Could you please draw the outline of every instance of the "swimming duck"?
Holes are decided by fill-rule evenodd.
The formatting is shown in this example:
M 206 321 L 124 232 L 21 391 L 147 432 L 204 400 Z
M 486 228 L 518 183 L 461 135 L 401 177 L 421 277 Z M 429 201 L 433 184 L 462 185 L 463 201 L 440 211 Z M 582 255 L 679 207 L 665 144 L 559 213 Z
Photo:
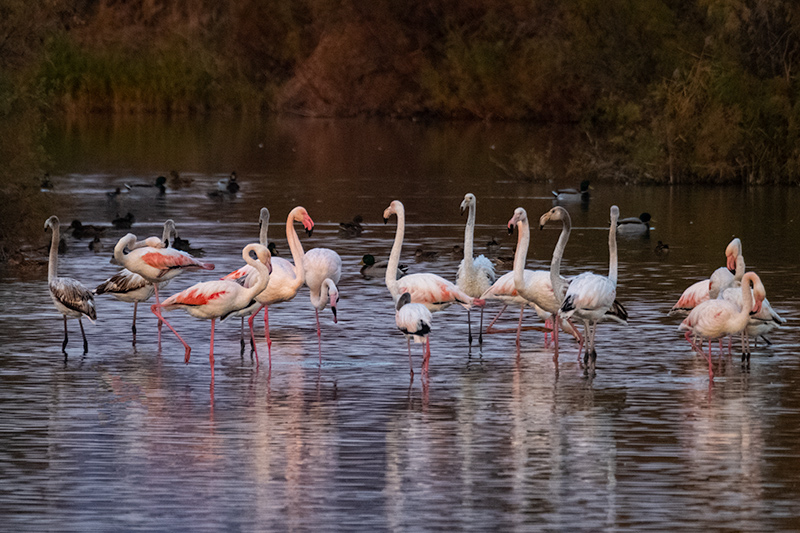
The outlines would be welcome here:
M 631 217 L 620 219 L 617 226 L 617 233 L 621 235 L 635 236 L 648 235 L 650 228 L 649 223 L 651 219 L 651 215 L 645 211 L 638 217 Z
M 557 201 L 586 201 L 589 197 L 590 184 L 589 180 L 583 180 L 580 184 L 579 189 L 572 188 L 558 189 L 551 192 Z
M 366 279 L 377 278 L 381 278 L 385 277 L 386 271 L 388 264 L 388 260 L 384 260 L 377 262 L 374 256 L 370 254 L 367 254 L 362 257 L 360 264 L 363 265 L 360 271 L 361 275 Z M 398 278 L 407 273 L 408 266 L 403 264 L 398 264 Z
M 363 227 L 362 225 L 363 219 L 362 215 L 358 214 L 353 219 L 351 222 L 343 222 L 339 223 L 339 236 L 347 238 L 352 238 L 360 236 L 363 231 Z
M 659 240 L 654 250 L 655 254 L 661 257 L 666 257 L 669 253 L 670 249 L 668 244 L 663 243 Z
M 438 251 L 427 251 L 422 248 L 417 248 L 414 255 L 417 262 L 430 261 L 435 261 L 438 257 Z
M 128 212 L 123 218 L 118 216 L 112 220 L 112 226 L 116 229 L 130 229 L 135 221 L 135 217 L 132 213 Z
M 71 222 L 70 229 L 74 238 L 80 239 L 94 237 L 103 235 L 106 229 L 105 227 L 90 225 L 84 225 L 78 220 L 76 219 Z
M 158 189 L 160 195 L 166 193 L 166 177 L 162 176 L 158 176 L 153 183 L 145 183 L 129 184 L 125 184 L 125 186 L 128 190 L 132 190 L 134 188 L 150 188 L 150 187 Z

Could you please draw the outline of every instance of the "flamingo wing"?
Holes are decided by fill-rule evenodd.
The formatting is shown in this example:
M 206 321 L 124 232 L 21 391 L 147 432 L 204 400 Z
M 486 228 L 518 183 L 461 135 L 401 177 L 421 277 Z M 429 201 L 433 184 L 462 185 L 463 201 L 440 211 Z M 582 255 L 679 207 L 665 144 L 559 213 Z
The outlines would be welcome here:
M 214 270 L 214 265 L 210 263 L 205 263 L 198 260 L 187 253 L 169 248 L 164 249 L 152 249 L 142 254 L 141 259 L 149 266 L 161 271 L 160 277 L 170 270 L 196 268 L 210 270 Z
M 112 293 L 113 294 L 126 294 L 143 288 L 151 284 L 141 276 L 132 272 L 127 269 L 123 269 L 99 285 L 95 290 L 96 294 Z
M 684 291 L 676 304 L 672 308 L 669 313 L 670 315 L 681 314 L 687 314 L 698 305 L 703 302 L 709 300 L 709 294 L 711 279 L 707 279 L 696 282 Z
M 77 313 L 85 315 L 93 321 L 96 320 L 96 311 L 92 292 L 82 284 L 73 278 L 63 278 L 59 277 L 51 281 L 49 285 L 51 294 L 56 301 L 65 307 Z
M 426 273 L 418 273 L 405 276 L 397 281 L 398 293 L 409 292 L 413 303 L 422 303 L 430 309 L 439 310 L 452 304 L 457 303 L 466 307 L 470 307 L 473 299 L 463 292 L 454 284 L 437 275 Z

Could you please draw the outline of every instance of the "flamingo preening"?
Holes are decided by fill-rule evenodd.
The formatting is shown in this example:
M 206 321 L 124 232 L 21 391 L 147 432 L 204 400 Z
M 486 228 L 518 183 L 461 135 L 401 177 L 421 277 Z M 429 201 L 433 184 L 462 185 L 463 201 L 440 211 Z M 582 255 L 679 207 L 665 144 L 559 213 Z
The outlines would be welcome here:
M 609 231 L 609 275 L 605 276 L 586 272 L 574 278 L 570 284 L 560 309 L 560 314 L 567 319 L 574 316 L 583 321 L 584 325 L 584 337 L 585 349 L 584 364 L 588 364 L 590 359 L 593 365 L 596 361 L 595 338 L 597 324 L 615 304 L 618 270 L 618 264 L 616 234 L 617 221 L 619 217 L 619 208 L 615 205 L 610 208 L 611 223 Z
M 682 322 L 678 328 L 679 331 L 685 331 L 685 337 L 696 350 L 695 338 L 707 339 L 709 348 L 708 362 L 709 366 L 709 378 L 713 380 L 712 356 L 711 349 L 713 340 L 743 332 L 748 327 L 750 316 L 759 312 L 765 295 L 765 290 L 758 275 L 753 272 L 749 272 L 743 275 L 741 287 L 742 306 L 738 306 L 731 301 L 721 298 L 704 301 L 697 305 Z M 742 346 L 743 357 L 750 350 L 745 341 Z
M 310 236 L 313 230 L 314 223 L 305 208 L 298 206 L 291 210 L 287 217 L 286 228 L 287 239 L 294 263 L 279 257 L 272 258 L 272 267 L 271 280 L 268 286 L 257 295 L 256 299 L 259 305 L 242 309 L 236 316 L 249 316 L 248 322 L 251 332 L 251 342 L 254 337 L 253 332 L 253 322 L 258 313 L 264 308 L 264 320 L 265 334 L 271 361 L 271 340 L 269 332 L 269 306 L 293 299 L 305 281 L 303 262 L 304 254 L 300 240 L 294 227 L 294 222 L 301 222 L 306 229 L 306 233 Z M 249 287 L 253 282 L 252 277 L 254 272 L 246 267 L 243 267 L 225 276 L 223 280 L 236 280 L 245 287 Z
M 242 256 L 246 263 L 254 268 L 256 272 L 249 287 L 244 287 L 234 280 L 218 280 L 202 282 L 171 296 L 161 303 L 152 304 L 151 310 L 177 337 L 185 347 L 185 363 L 189 361 L 191 348 L 163 316 L 161 310 L 169 310 L 177 308 L 184 308 L 191 315 L 197 318 L 211 319 L 210 350 L 209 358 L 212 380 L 214 376 L 214 341 L 215 319 L 224 320 L 239 310 L 255 305 L 255 297 L 266 288 L 270 280 L 271 265 L 269 252 L 266 247 L 256 243 L 246 245 L 242 252 Z M 256 252 L 257 260 L 251 257 L 250 252 Z M 256 359 L 258 365 L 257 352 Z
M 428 371 L 430 354 L 429 335 L 431 329 L 432 317 L 431 313 L 425 305 L 418 303 L 411 303 L 411 294 L 406 292 L 399 296 L 396 306 L 396 324 L 399 330 L 406 336 L 407 342 L 410 369 L 410 373 L 413 377 L 413 365 L 411 357 L 410 341 L 412 337 L 416 343 L 423 343 L 423 363 L 422 367 L 423 373 Z
M 497 278 L 492 262 L 482 254 L 473 258 L 473 247 L 476 210 L 476 197 L 471 193 L 467 193 L 460 206 L 462 216 L 468 208 L 468 216 L 465 228 L 463 258 L 457 271 L 456 284 L 460 289 L 473 298 L 479 298 L 490 288 Z M 472 341 L 470 309 L 467 309 L 468 325 L 468 341 L 471 346 Z M 482 345 L 483 313 L 483 307 L 481 307 L 481 316 L 478 341 Z
M 67 317 L 78 319 L 83 341 L 84 354 L 88 352 L 88 344 L 81 318 L 85 316 L 94 323 L 96 312 L 93 295 L 90 290 L 74 278 L 64 277 L 58 277 L 58 249 L 60 238 L 60 226 L 59 219 L 55 216 L 51 216 L 46 221 L 44 227 L 45 231 L 49 228 L 52 232 L 48 268 L 48 282 L 50 294 L 56 308 L 63 316 L 64 322 L 64 338 L 62 346 L 62 351 L 66 358 L 66 347 L 68 342 L 67 323 Z
M 329 302 L 335 323 L 337 322 L 337 305 L 339 298 L 339 293 L 337 285 L 341 277 L 342 269 L 342 262 L 339 254 L 329 248 L 314 248 L 305 253 L 303 260 L 303 265 L 305 276 L 305 284 L 309 287 L 311 303 L 315 309 L 317 334 L 319 343 L 320 363 L 321 361 L 321 328 L 319 318 L 319 312 L 325 308 Z
M 720 292 L 736 282 L 741 282 L 745 269 L 745 264 L 742 252 L 742 245 L 739 238 L 735 238 L 726 246 L 726 267 L 721 267 L 715 270 L 709 279 L 702 280 L 693 284 L 684 291 L 679 299 L 669 312 L 669 316 L 686 316 L 695 307 L 704 301 L 717 298 Z
M 482 299 L 471 297 L 451 282 L 437 275 L 429 273 L 416 273 L 407 275 L 397 280 L 397 271 L 404 237 L 405 225 L 405 212 L 403 204 L 395 199 L 384 211 L 383 215 L 385 224 L 393 213 L 397 216 L 397 229 L 386 272 L 385 282 L 395 304 L 402 293 L 407 292 L 411 294 L 411 302 L 424 304 L 430 312 L 436 312 L 457 303 L 468 309 L 472 306 L 482 306 L 486 303 Z
M 105 294 L 110 294 L 120 301 L 134 303 L 132 327 L 132 343 L 136 345 L 136 322 L 138 303 L 148 300 L 155 293 L 155 285 L 139 275 L 125 268 L 115 274 L 96 287 L 94 293 L 98 295 Z M 165 221 L 161 240 L 151 237 L 145 240 L 139 247 L 148 245 L 158 248 L 168 247 L 173 237 L 176 233 L 175 225 L 173 219 Z M 168 281 L 158 282 L 159 287 L 163 288 Z
M 136 235 L 129 233 L 118 241 L 114 250 L 114 259 L 118 264 L 139 275 L 154 285 L 156 304 L 160 303 L 159 297 L 158 284 L 172 279 L 187 270 L 214 270 L 214 264 L 199 261 L 187 253 L 167 247 L 156 247 L 151 244 L 144 246 L 138 246 Z M 150 237 L 146 242 L 157 241 L 157 237 Z M 161 321 L 159 321 L 159 340 L 160 342 Z M 130 250 L 127 254 L 123 253 L 126 248 Z

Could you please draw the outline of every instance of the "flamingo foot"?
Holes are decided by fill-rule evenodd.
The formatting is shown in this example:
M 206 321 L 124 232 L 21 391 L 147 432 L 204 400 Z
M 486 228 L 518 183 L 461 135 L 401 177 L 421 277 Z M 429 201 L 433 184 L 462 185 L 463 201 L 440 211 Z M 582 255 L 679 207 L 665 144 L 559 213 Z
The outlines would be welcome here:
M 188 364 L 190 359 L 190 355 L 191 349 L 187 344 L 185 351 L 185 363 Z

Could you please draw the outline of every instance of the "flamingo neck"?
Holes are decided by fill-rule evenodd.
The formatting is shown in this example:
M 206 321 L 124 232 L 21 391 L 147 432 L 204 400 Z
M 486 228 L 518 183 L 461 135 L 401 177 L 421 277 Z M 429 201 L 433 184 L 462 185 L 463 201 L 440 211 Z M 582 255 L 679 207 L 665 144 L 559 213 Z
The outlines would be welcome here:
M 268 242 L 267 235 L 268 237 L 269 216 L 268 212 L 261 217 L 261 224 L 259 236 L 259 242 L 264 246 L 268 246 Z
M 514 259 L 514 283 L 515 287 L 522 287 L 524 284 L 524 271 L 529 245 L 530 237 L 529 224 L 527 220 L 522 220 L 517 223 L 518 233 L 518 241 Z
M 254 244 L 250 244 L 243 249 L 242 256 L 246 263 L 254 268 L 258 272 L 257 282 L 246 290 L 247 300 L 249 301 L 253 300 L 256 296 L 265 290 L 270 278 L 269 268 L 259 260 L 251 257 L 250 252 L 256 250 L 258 245 Z
M 616 236 L 617 230 L 617 223 L 618 217 L 612 215 L 609 233 L 609 252 L 610 256 L 609 261 L 609 273 L 608 277 L 615 287 L 616 287 L 618 279 L 618 256 Z
M 731 329 L 732 331 L 737 332 L 743 330 L 748 324 L 750 317 L 750 313 L 754 304 L 751 283 L 754 284 L 753 277 L 749 274 L 744 277 L 741 284 L 742 296 L 742 307 L 738 315 L 735 316 Z
M 58 258 L 58 247 L 60 239 L 60 229 L 58 224 L 52 224 L 51 227 L 52 233 L 48 267 L 48 282 L 50 282 L 57 278 Z
M 404 208 L 401 204 L 396 206 L 397 226 L 395 238 L 389 259 L 385 276 L 385 284 L 395 300 L 397 296 L 397 270 L 399 263 L 402 246 L 404 238 L 405 224 L 405 219 Z
M 571 220 L 567 217 L 561 219 L 562 225 L 562 230 L 560 235 L 551 261 L 550 276 L 552 288 L 557 301 L 561 303 L 566 292 L 566 282 L 561 278 L 560 271 L 561 262 L 571 231 Z
M 129 233 L 125 237 L 121 238 L 115 246 L 114 251 L 114 257 L 118 264 L 125 266 L 126 262 L 126 257 L 123 250 L 127 247 L 132 247 L 136 244 L 136 239 L 135 235 Z
M 335 284 L 330 278 L 326 278 L 321 285 L 318 294 L 311 290 L 310 295 L 311 303 L 316 309 L 321 310 L 325 308 L 329 300 L 329 293 L 335 290 Z
M 467 223 L 465 228 L 464 247 L 464 254 L 463 263 L 465 268 L 468 269 L 472 267 L 473 263 L 473 254 L 474 232 L 476 213 L 476 204 L 472 201 L 469 206 Z
M 294 209 L 287 218 L 286 227 L 287 240 L 294 262 L 295 279 L 294 286 L 298 291 L 305 281 L 305 276 L 303 263 L 304 253 L 300 240 L 294 227 Z
M 742 255 L 739 255 L 736 260 L 735 264 L 735 268 L 734 279 L 737 281 L 741 281 L 745 273 L 746 267 L 744 259 Z

